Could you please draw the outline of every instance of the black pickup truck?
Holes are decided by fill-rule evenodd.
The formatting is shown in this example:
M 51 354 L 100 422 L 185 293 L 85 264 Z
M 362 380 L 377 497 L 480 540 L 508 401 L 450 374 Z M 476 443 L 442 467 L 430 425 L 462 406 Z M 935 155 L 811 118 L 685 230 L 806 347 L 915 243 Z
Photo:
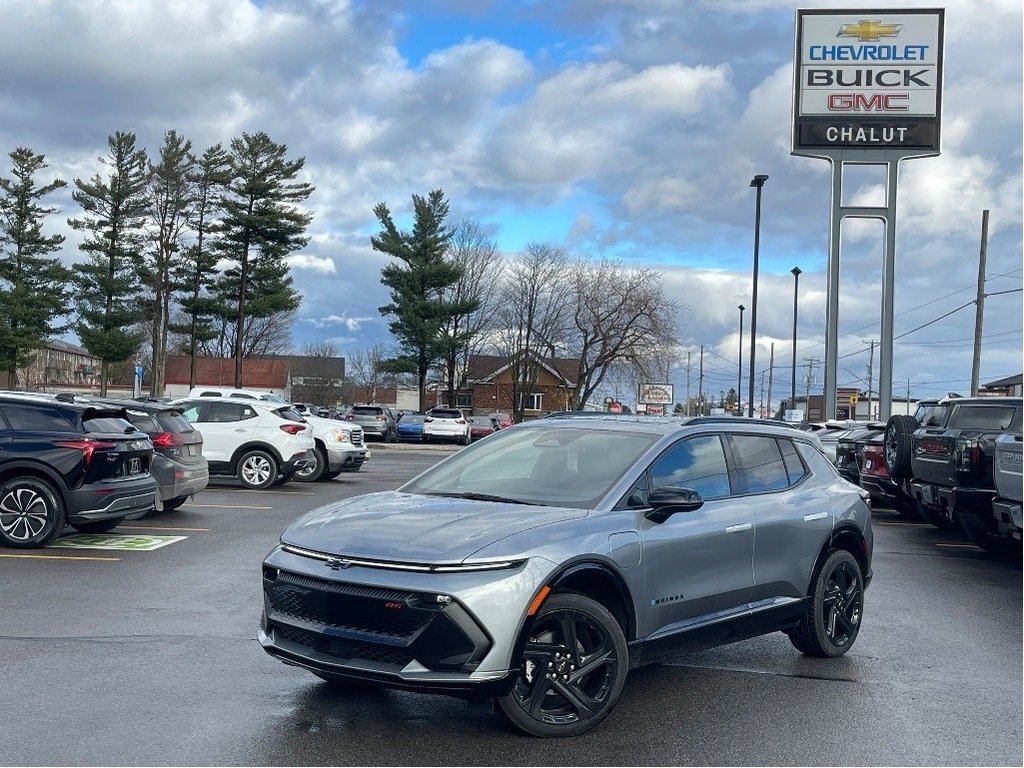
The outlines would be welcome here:
M 1005 432 L 1020 432 L 1022 420 L 1022 400 L 1018 398 L 965 398 L 954 401 L 943 426 L 934 427 L 923 425 L 913 433 L 911 459 L 912 474 L 910 493 L 920 504 L 926 519 L 958 524 L 975 543 L 990 551 L 1004 553 L 1020 549 L 1020 542 L 1001 532 L 993 512 L 992 501 L 997 495 L 993 473 L 995 439 Z

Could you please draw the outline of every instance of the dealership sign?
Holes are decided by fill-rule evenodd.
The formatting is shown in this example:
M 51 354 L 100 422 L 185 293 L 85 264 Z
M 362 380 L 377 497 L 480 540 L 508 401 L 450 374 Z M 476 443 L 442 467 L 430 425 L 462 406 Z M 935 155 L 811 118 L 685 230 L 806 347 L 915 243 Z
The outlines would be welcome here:
M 944 10 L 940 9 L 824 10 L 798 10 L 797 16 L 793 138 L 793 154 L 819 156 L 827 150 L 909 150 L 926 154 L 940 152 L 940 133 Z
M 674 390 L 673 385 L 666 383 L 642 383 L 639 385 L 638 398 L 638 403 L 653 405 L 670 405 L 674 403 Z

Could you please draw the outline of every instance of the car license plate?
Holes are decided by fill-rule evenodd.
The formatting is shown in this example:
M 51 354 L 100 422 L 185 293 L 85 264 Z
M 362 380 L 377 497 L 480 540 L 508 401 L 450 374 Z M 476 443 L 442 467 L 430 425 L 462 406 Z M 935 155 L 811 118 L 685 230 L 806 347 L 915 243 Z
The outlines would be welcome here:
M 197 454 L 197 446 L 194 444 L 189 444 L 188 447 L 188 454 L 191 456 L 196 456 Z
M 140 458 L 130 458 L 127 463 L 127 475 L 142 474 L 142 463 Z

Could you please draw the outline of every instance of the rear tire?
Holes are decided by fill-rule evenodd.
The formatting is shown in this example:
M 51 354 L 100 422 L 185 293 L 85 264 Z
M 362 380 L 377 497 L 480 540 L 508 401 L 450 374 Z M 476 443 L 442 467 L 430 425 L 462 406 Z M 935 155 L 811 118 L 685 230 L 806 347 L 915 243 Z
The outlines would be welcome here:
M 943 513 L 930 507 L 925 505 L 921 501 L 916 501 L 915 505 L 918 516 L 923 520 L 942 530 L 957 530 L 958 524 L 952 521 Z
M 56 490 L 44 480 L 33 477 L 14 477 L 0 485 L 0 545 L 13 548 L 32 548 L 43 547 L 63 530 L 66 520 L 63 504 Z
M 833 658 L 845 654 L 855 641 L 860 629 L 864 604 L 864 584 L 859 564 L 854 556 L 845 550 L 835 550 L 827 557 L 816 577 L 810 594 L 811 604 L 798 626 L 789 633 L 791 641 L 796 648 L 806 655 L 824 658 Z
M 75 523 L 71 523 L 71 527 L 82 533 L 91 534 L 99 534 L 106 533 L 116 528 L 123 522 L 125 518 L 122 517 L 99 521 Z
M 596 726 L 612 711 L 623 689 L 629 666 L 628 650 L 622 629 L 612 614 L 603 606 L 590 598 L 576 593 L 562 593 L 550 596 L 543 604 L 534 621 L 519 664 L 519 672 L 507 694 L 496 699 L 497 706 L 514 725 L 531 735 L 543 737 L 575 736 L 587 732 Z
M 246 452 L 239 460 L 237 468 L 237 477 L 243 486 L 252 490 L 260 490 L 270 487 L 276 479 L 278 474 L 277 464 L 273 457 L 265 451 L 256 449 Z
M 959 526 L 972 542 L 991 554 L 1001 557 L 1015 556 L 1019 557 L 1022 550 L 1021 542 L 1007 538 L 1000 538 L 992 534 L 976 516 L 970 513 L 959 513 L 958 518 Z
M 920 426 L 914 417 L 906 415 L 894 415 L 889 418 L 886 426 L 883 439 L 883 454 L 887 470 L 894 480 L 906 479 L 912 475 L 911 459 L 913 450 L 912 437 L 914 431 Z

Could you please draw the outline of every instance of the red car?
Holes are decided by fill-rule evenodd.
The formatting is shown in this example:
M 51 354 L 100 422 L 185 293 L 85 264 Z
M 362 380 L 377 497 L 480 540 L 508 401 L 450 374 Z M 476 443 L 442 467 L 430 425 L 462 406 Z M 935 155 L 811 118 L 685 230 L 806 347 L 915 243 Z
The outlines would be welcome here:
M 496 416 L 473 416 L 466 418 L 470 425 L 470 440 L 476 440 L 491 434 L 501 428 L 500 422 Z

